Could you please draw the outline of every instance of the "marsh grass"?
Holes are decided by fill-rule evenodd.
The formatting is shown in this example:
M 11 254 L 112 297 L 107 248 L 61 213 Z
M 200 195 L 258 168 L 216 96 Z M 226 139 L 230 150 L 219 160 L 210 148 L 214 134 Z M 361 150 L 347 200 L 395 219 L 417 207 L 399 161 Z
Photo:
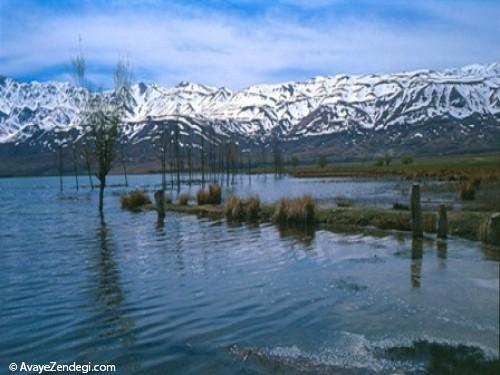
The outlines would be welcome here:
M 178 204 L 184 206 L 188 205 L 189 199 L 190 201 L 190 196 L 188 194 L 184 193 L 178 196 Z
M 197 191 L 196 198 L 198 205 L 203 205 L 208 204 L 219 205 L 222 201 L 222 190 L 220 186 L 215 184 L 208 185 L 208 191 L 201 188 Z
M 258 197 L 252 197 L 245 199 L 241 199 L 233 195 L 226 199 L 224 210 L 226 218 L 229 220 L 244 221 L 254 221 L 258 220 L 260 212 L 260 201 Z
M 294 199 L 281 199 L 276 206 L 272 218 L 275 223 L 288 224 L 315 224 L 315 215 L 316 205 L 314 199 L 308 195 L 304 195 L 303 197 Z
M 148 195 L 144 191 L 136 190 L 129 193 L 123 194 L 120 199 L 121 203 L 121 207 L 128 210 L 135 211 L 139 210 L 142 207 L 148 204 L 151 204 L 151 201 Z
M 461 200 L 463 200 L 470 201 L 475 199 L 476 191 L 476 185 L 474 182 L 470 181 L 463 181 L 460 183 L 459 192 L 459 196 Z

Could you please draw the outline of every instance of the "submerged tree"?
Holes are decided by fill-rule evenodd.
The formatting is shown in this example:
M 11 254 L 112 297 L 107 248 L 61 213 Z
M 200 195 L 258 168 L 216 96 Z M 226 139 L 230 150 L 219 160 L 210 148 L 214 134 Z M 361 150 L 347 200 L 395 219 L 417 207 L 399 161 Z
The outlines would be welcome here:
M 76 189 L 77 193 L 79 191 L 79 187 L 78 170 L 78 156 L 77 158 L 78 152 L 76 143 L 73 143 L 72 146 L 72 154 L 74 173 L 75 177 Z
M 290 162 L 292 166 L 294 171 L 295 171 L 299 163 L 299 159 L 298 156 L 294 155 L 293 155 L 290 161 Z
M 86 90 L 82 90 L 83 98 L 80 111 L 82 127 L 84 131 L 85 144 L 91 145 L 95 158 L 96 165 L 95 174 L 99 182 L 99 212 L 102 217 L 103 211 L 104 190 L 106 186 L 106 178 L 111 168 L 116 155 L 116 147 L 119 137 L 119 126 L 122 121 L 127 108 L 127 104 L 130 97 L 130 73 L 128 65 L 124 61 L 119 61 L 114 72 L 114 90 L 110 93 L 96 92 L 92 91 L 85 78 L 85 59 L 80 55 L 72 61 L 77 82 Z
M 159 123 L 159 134 L 154 138 L 155 144 L 158 147 L 161 170 L 162 181 L 161 182 L 161 190 L 165 192 L 167 181 L 166 183 L 167 165 L 167 157 L 168 147 L 170 140 L 169 132 L 169 128 L 167 123 L 163 121 L 163 122 Z
M 66 145 L 67 140 L 64 138 L 63 134 L 64 130 L 59 126 L 55 127 L 55 132 L 57 136 L 55 142 L 57 146 L 57 159 L 59 178 L 60 192 L 62 195 L 63 191 L 63 177 L 64 171 L 63 150 Z
M 94 190 L 94 186 L 92 178 L 92 172 L 91 168 L 92 160 L 92 151 L 88 144 L 84 142 L 82 142 L 81 152 L 81 156 L 83 157 L 87 171 L 88 178 L 89 180 L 89 184 L 91 188 L 91 190 Z
M 321 168 L 325 168 L 327 166 L 328 162 L 327 156 L 325 155 L 321 155 L 320 154 L 319 161 L 318 163 Z

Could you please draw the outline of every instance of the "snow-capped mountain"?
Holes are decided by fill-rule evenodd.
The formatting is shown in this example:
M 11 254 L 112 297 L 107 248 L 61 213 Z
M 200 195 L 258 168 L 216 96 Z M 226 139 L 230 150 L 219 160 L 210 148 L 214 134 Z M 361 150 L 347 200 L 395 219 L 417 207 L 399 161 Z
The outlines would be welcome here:
M 271 135 L 289 139 L 339 133 L 349 130 L 378 130 L 400 125 L 412 125 L 417 130 L 418 125 L 447 121 L 469 125 L 485 123 L 499 127 L 500 111 L 500 62 L 489 65 L 475 65 L 438 72 L 425 70 L 392 74 L 318 77 L 306 81 L 252 86 L 236 92 L 223 88 L 216 88 L 183 81 L 172 89 L 154 84 L 137 83 L 132 88 L 132 101 L 129 115 L 126 120 L 129 137 L 138 136 L 147 122 L 174 115 L 203 122 L 223 133 L 265 139 Z M 78 128 L 78 110 L 81 90 L 68 83 L 56 82 L 38 82 L 24 83 L 3 77 L 0 81 L 0 143 L 17 143 L 29 140 L 32 134 Z

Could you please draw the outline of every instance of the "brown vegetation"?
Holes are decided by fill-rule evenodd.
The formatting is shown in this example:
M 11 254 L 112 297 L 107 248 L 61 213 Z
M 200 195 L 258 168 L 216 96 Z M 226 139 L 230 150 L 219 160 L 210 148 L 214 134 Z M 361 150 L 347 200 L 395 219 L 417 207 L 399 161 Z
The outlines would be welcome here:
M 225 215 L 228 220 L 249 221 L 255 221 L 259 218 L 260 208 L 260 201 L 258 197 L 252 197 L 245 199 L 241 199 L 233 195 L 226 200 L 225 205 Z
M 476 186 L 473 182 L 469 181 L 462 181 L 460 184 L 459 192 L 459 196 L 461 200 L 475 200 Z
M 178 196 L 178 201 L 179 205 L 187 205 L 190 199 L 190 196 L 188 194 L 184 193 Z
M 221 203 L 222 199 L 222 191 L 220 185 L 212 184 L 208 186 L 208 191 L 201 188 L 197 191 L 196 198 L 198 205 L 211 204 L 217 205 Z
M 291 199 L 281 199 L 276 206 L 272 216 L 272 220 L 277 223 L 294 223 L 313 224 L 315 221 L 315 211 L 316 205 L 314 200 L 310 195 L 305 195 L 301 198 Z
M 146 193 L 142 191 L 137 190 L 131 192 L 127 194 L 122 195 L 120 200 L 121 202 L 121 207 L 128 210 L 135 211 L 148 204 L 151 204 L 151 201 L 149 197 Z

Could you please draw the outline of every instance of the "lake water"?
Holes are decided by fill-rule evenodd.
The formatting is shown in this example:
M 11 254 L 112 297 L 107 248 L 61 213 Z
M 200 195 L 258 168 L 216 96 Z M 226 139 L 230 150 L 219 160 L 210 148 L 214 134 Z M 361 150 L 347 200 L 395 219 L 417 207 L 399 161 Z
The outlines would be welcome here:
M 9 362 L 109 363 L 116 365 L 118 374 L 412 374 L 433 373 L 496 374 L 498 370 L 499 330 L 499 250 L 471 241 L 455 238 L 442 243 L 430 238 L 414 243 L 407 234 L 394 232 L 342 233 L 276 227 L 272 225 L 229 225 L 224 221 L 213 221 L 182 214 L 168 214 L 163 227 L 157 227 L 154 212 L 132 214 L 120 209 L 117 195 L 124 187 L 107 189 L 104 222 L 97 215 L 97 192 L 89 193 L 87 187 L 73 195 L 71 178 L 65 180 L 66 195 L 58 195 L 58 178 L 0 179 L 0 249 L 2 257 L 0 272 L 0 372 L 6 373 Z M 234 188 L 238 194 L 258 194 L 268 200 L 310 192 L 325 202 L 340 194 L 361 203 L 366 195 L 381 205 L 390 205 L 397 194 L 406 199 L 405 182 L 331 179 L 301 180 L 254 176 L 250 185 L 242 179 Z M 159 176 L 129 176 L 131 186 L 152 188 Z M 122 177 L 112 176 L 109 185 L 122 183 Z M 442 365 L 454 363 L 451 370 Z

